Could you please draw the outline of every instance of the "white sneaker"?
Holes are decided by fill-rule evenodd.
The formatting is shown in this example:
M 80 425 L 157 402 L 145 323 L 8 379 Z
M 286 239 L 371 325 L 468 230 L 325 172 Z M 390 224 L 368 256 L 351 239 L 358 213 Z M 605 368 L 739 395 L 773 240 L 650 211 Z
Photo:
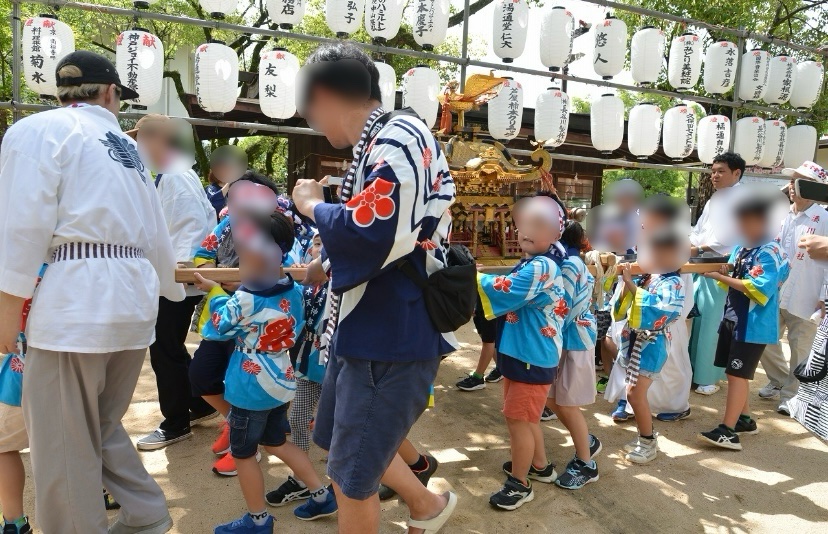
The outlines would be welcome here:
M 791 415 L 789 407 L 787 401 L 782 401 L 777 408 L 777 412 L 782 415 L 789 416 Z
M 639 464 L 646 464 L 656 459 L 658 450 L 657 441 L 657 435 L 652 439 L 643 438 L 639 436 L 638 445 L 632 451 L 627 453 L 625 457 L 628 461 Z
M 636 436 L 636 438 L 623 446 L 623 449 L 627 452 L 631 452 L 635 450 L 639 446 L 640 442 L 640 436 Z M 658 449 L 657 438 L 659 437 L 659 433 L 654 431 L 654 436 L 656 439 L 655 444 L 657 451 Z
M 772 383 L 768 383 L 768 384 L 759 390 L 758 394 L 760 398 L 768 400 L 775 400 L 780 398 L 781 387 L 776 386 Z
M 714 394 L 720 390 L 720 386 L 714 384 L 712 385 L 699 385 L 695 390 L 696 393 L 709 396 Z

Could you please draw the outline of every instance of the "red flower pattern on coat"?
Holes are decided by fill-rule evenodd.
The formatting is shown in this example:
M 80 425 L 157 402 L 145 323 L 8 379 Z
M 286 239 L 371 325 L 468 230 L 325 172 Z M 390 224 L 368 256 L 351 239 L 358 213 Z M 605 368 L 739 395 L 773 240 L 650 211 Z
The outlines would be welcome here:
M 568 305 L 566 303 L 565 299 L 560 298 L 557 302 L 553 311 L 556 315 L 562 318 L 566 317 L 569 311 Z
M 753 278 L 760 276 L 764 274 L 764 270 L 762 266 L 760 265 L 756 265 L 751 268 L 749 272 L 750 276 Z
M 659 329 L 660 329 L 666 324 L 667 320 L 667 316 L 665 315 L 660 318 L 654 322 L 654 329 L 658 330 Z
M 210 252 L 217 250 L 218 246 L 218 237 L 214 234 L 210 234 L 202 241 L 201 247 Z
M 504 276 L 498 276 L 494 279 L 493 286 L 493 290 L 500 291 L 506 293 L 510 293 L 510 289 L 512 284 L 511 280 Z
M 396 206 L 394 201 L 390 196 L 397 185 L 381 178 L 377 178 L 364 190 L 347 202 L 346 207 L 353 211 L 352 216 L 354 223 L 361 227 L 365 227 L 369 226 L 376 220 L 386 220 L 392 217 L 396 210 Z
M 292 317 L 285 317 L 268 322 L 264 327 L 263 332 L 259 339 L 257 350 L 269 352 L 278 352 L 293 347 L 295 337 L 294 333 L 295 319 Z
M 539 330 L 542 336 L 551 338 L 555 336 L 557 332 L 555 328 L 551 326 L 545 326 L 547 327 L 543 327 Z
M 261 366 L 251 360 L 244 360 L 241 366 L 243 371 L 250 374 L 254 375 L 258 375 L 261 371 Z
M 508 312 L 505 317 L 506 322 L 511 324 L 515 324 L 519 322 L 519 318 L 517 314 L 514 312 Z
M 286 369 L 285 374 L 285 376 L 287 380 L 295 380 L 295 374 L 294 369 L 291 365 Z
M 425 250 L 433 250 L 437 248 L 437 244 L 435 244 L 432 240 L 428 239 L 426 239 L 418 243 L 421 248 Z
M 10 370 L 13 372 L 22 374 L 24 370 L 24 364 L 22 360 L 16 356 L 13 356 L 10 361 Z
M 424 167 L 428 168 L 431 165 L 433 156 L 432 152 L 430 148 L 425 148 L 422 155 L 423 159 L 423 163 Z
M 285 313 L 289 313 L 291 308 L 290 300 L 283 298 L 280 302 L 279 306 L 281 310 Z
M 549 280 L 550 276 L 548 273 L 544 273 L 539 277 L 539 281 L 543 283 Z
M 211 317 L 212 322 L 214 326 L 214 327 L 218 328 L 221 320 L 221 316 L 218 312 L 214 312 Z

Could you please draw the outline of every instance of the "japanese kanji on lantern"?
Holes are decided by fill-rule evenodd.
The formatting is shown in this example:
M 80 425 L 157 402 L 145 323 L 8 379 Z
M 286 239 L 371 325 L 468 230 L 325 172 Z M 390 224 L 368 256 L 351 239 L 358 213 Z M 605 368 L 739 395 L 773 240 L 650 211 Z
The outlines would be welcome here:
M 592 102 L 590 116 L 591 139 L 593 146 L 603 154 L 607 156 L 622 145 L 624 130 L 624 105 L 622 100 L 616 95 L 609 93 L 601 96 Z
M 544 10 L 543 17 L 541 21 L 540 46 L 540 55 L 541 63 L 551 71 L 556 72 L 562 70 L 568 65 L 573 46 L 573 33 L 575 22 L 571 12 L 561 6 L 555 6 Z
M 234 109 L 239 91 L 238 85 L 239 75 L 238 57 L 235 51 L 220 41 L 213 41 L 200 45 L 196 50 L 194 67 L 196 94 L 199 106 L 211 113 L 225 113 Z
M 608 14 L 604 20 L 596 24 L 594 30 L 593 65 L 594 71 L 604 79 L 609 79 L 619 74 L 623 70 L 627 47 L 627 26 L 623 21 Z
M 733 88 L 739 60 L 739 54 L 735 43 L 725 40 L 720 40 L 709 45 L 704 58 L 704 66 L 703 85 L 706 92 L 713 94 L 725 94 Z
M 379 73 L 379 84 L 382 97 L 382 107 L 387 111 L 392 111 L 395 107 L 397 83 L 396 77 L 396 73 L 391 66 L 383 62 L 375 61 L 375 65 Z
M 497 0 L 493 18 L 493 39 L 492 43 L 495 54 L 502 59 L 504 63 L 510 63 L 524 52 L 528 28 L 529 9 L 526 0 Z
M 752 116 L 739 119 L 736 123 L 734 131 L 734 151 L 744 159 L 747 165 L 757 165 L 762 159 L 764 155 L 765 145 L 765 121 L 759 117 Z
M 796 82 L 792 90 L 790 98 L 790 105 L 798 109 L 808 109 L 814 105 L 819 97 L 823 83 L 824 71 L 822 62 L 808 61 L 802 61 L 797 67 Z
M 662 116 L 660 108 L 649 101 L 635 105 L 629 112 L 628 129 L 628 150 L 638 159 L 644 160 L 656 153 L 658 149 L 660 140 Z
M 696 133 L 696 117 L 692 107 L 684 103 L 680 103 L 667 110 L 664 115 L 663 130 L 663 148 L 666 155 L 675 161 L 680 161 L 690 156 L 695 147 Z
M 163 45 L 159 38 L 143 29 L 138 28 L 120 33 L 116 39 L 116 67 L 120 78 L 125 85 L 139 94 L 140 98 L 133 101 L 134 106 L 149 106 L 155 104 L 161 97 L 164 65 L 164 50 Z
M 497 141 L 508 141 L 518 136 L 522 125 L 523 105 L 523 90 L 521 84 L 511 79 L 507 78 L 502 84 L 496 96 L 488 101 L 488 128 L 491 136 Z
M 199 4 L 203 10 L 209 14 L 212 18 L 221 19 L 225 18 L 226 15 L 236 10 L 238 4 L 238 0 L 199 0 Z
M 759 166 L 769 168 L 776 168 L 782 166 L 784 158 L 787 135 L 787 127 L 785 123 L 779 120 L 765 120 L 765 147 L 762 159 L 758 163 Z
M 278 24 L 280 28 L 289 30 L 300 23 L 305 13 L 307 0 L 266 0 L 266 6 L 269 17 L 274 24 Z
M 796 81 L 797 67 L 797 62 L 796 58 L 786 55 L 774 56 L 770 61 L 767 86 L 763 100 L 770 104 L 783 104 L 789 101 L 793 87 Z
M 261 54 L 259 66 L 259 101 L 262 112 L 270 118 L 283 120 L 293 117 L 296 112 L 296 78 L 300 67 L 299 60 L 292 54 L 284 49 L 276 49 Z
M 739 83 L 738 96 L 741 100 L 748 101 L 755 101 L 763 98 L 767 89 L 768 76 L 771 56 L 769 52 L 762 50 L 752 50 L 745 53 L 742 57 L 742 64 Z
M 537 141 L 546 147 L 553 148 L 562 145 L 566 139 L 569 124 L 570 104 L 568 95 L 559 88 L 551 87 L 538 95 L 535 108 L 534 135 Z
M 783 163 L 785 167 L 796 168 L 806 161 L 814 161 L 817 146 L 818 134 L 816 128 L 805 124 L 792 126 L 787 131 L 787 140 L 785 150 Z
M 66 55 L 74 51 L 74 36 L 70 27 L 51 15 L 40 15 L 26 20 L 23 26 L 22 45 L 23 70 L 25 82 L 28 87 L 39 95 L 51 97 L 56 96 L 57 92 L 55 73 L 58 62 Z
M 430 51 L 445 41 L 450 15 L 450 0 L 412 0 L 409 8 L 411 15 L 410 21 L 415 42 L 425 50 Z
M 440 81 L 438 73 L 427 66 L 418 66 L 407 71 L 402 77 L 402 95 L 403 107 L 411 107 L 424 121 L 430 129 L 435 125 L 439 106 L 438 95 L 440 88 Z
M 327 26 L 340 38 L 346 38 L 351 34 L 358 31 L 362 23 L 363 12 L 365 5 L 365 0 L 326 0 L 326 6 L 325 10 Z
M 687 32 L 674 38 L 671 44 L 668 62 L 668 83 L 678 91 L 686 91 L 692 89 L 698 81 L 701 71 L 701 41 L 698 35 L 691 32 Z
M 697 142 L 697 152 L 700 161 L 705 164 L 711 165 L 715 157 L 724 153 L 729 149 L 731 136 L 730 119 L 723 115 L 709 115 L 699 120 L 697 128 L 698 129 Z
M 406 0 L 367 0 L 365 10 L 365 24 L 366 32 L 372 37 L 375 42 L 384 43 L 388 40 L 396 36 L 400 28 L 404 8 Z
M 634 33 L 631 43 L 631 76 L 635 83 L 642 85 L 649 85 L 657 82 L 662 70 L 666 40 L 663 31 L 653 26 L 646 26 Z

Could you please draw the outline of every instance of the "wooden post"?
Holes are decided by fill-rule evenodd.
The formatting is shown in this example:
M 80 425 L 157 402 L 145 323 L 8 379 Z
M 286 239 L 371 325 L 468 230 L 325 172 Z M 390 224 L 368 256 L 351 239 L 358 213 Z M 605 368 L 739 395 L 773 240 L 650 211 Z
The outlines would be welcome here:
M 477 247 L 478 235 L 477 225 L 478 219 L 478 213 L 475 209 L 472 212 L 472 245 L 471 250 L 476 259 L 478 255 Z
M 506 236 L 505 213 L 502 209 L 499 213 L 500 225 L 501 247 L 501 256 L 506 257 L 507 247 Z

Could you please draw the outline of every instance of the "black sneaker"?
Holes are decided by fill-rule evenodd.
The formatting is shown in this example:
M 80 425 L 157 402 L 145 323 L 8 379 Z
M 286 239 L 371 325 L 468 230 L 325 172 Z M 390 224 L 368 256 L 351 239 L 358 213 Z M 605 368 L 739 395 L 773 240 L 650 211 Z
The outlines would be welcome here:
M 485 381 L 491 383 L 495 383 L 501 381 L 503 377 L 499 369 L 495 368 L 485 377 Z
M 602 448 L 602 444 L 598 438 L 590 434 L 590 443 L 589 447 L 590 455 L 590 459 L 594 458 L 601 452 Z
M 397 495 L 396 491 L 389 487 L 381 483 L 378 490 L 378 496 L 381 501 L 386 501 L 393 498 Z
M 107 490 L 103 487 L 103 494 L 105 506 L 106 510 L 116 510 L 121 508 L 121 506 Z
M 193 434 L 190 428 L 181 431 L 175 432 L 166 431 L 161 429 L 157 429 L 152 433 L 138 440 L 136 448 L 140 451 L 150 451 L 162 449 L 175 443 L 191 438 Z
M 558 418 L 557 416 L 552 410 L 545 406 L 543 410 L 542 414 L 540 418 L 541 421 L 546 421 L 557 420 Z
M 597 481 L 599 478 L 597 466 L 593 467 L 579 459 L 575 456 L 569 463 L 565 471 L 556 479 L 555 484 L 559 487 L 570 490 L 575 490 L 579 489 L 587 484 Z
M 426 489 L 430 480 L 430 479 L 436 471 L 440 463 L 433 457 L 429 455 L 424 455 L 425 458 L 428 464 L 427 468 L 421 471 L 412 471 Z M 381 484 L 378 491 L 378 496 L 381 501 L 386 501 L 396 496 L 396 491 L 385 485 Z
M 490 504 L 497 508 L 510 511 L 515 510 L 524 504 L 534 499 L 534 494 L 531 485 L 525 486 L 512 476 L 508 476 L 502 488 L 490 497 Z
M 484 389 L 486 386 L 484 379 L 476 377 L 471 373 L 469 376 L 462 380 L 456 383 L 457 388 L 463 391 L 472 391 Z
M 704 442 L 712 444 L 719 447 L 734 450 L 742 450 L 742 446 L 740 442 L 739 437 L 736 433 L 732 432 L 724 425 L 720 424 L 719 426 L 708 432 L 703 432 L 699 435 L 699 439 Z
M 31 534 L 33 531 L 27 519 L 22 527 L 18 527 L 14 524 L 5 524 L 2 533 L 5 534 Z
M 740 417 L 737 422 L 735 426 L 735 432 L 739 434 L 749 434 L 754 435 L 759 433 L 756 421 L 752 417 L 746 421 Z
M 292 502 L 309 499 L 311 496 L 309 489 L 300 485 L 292 476 L 288 476 L 288 479 L 278 488 L 266 494 L 266 501 L 271 506 L 278 507 L 283 506 Z
M 218 417 L 219 413 L 216 409 L 212 409 L 206 412 L 198 413 L 190 412 L 190 425 L 193 426 L 200 424 Z
M 557 474 L 554 468 L 554 464 L 550 462 L 545 469 L 541 470 L 536 469 L 533 465 L 530 465 L 529 473 L 528 473 L 527 478 L 541 482 L 548 483 L 554 482 L 557 477 Z M 512 461 L 508 461 L 503 464 L 503 471 L 512 478 Z

